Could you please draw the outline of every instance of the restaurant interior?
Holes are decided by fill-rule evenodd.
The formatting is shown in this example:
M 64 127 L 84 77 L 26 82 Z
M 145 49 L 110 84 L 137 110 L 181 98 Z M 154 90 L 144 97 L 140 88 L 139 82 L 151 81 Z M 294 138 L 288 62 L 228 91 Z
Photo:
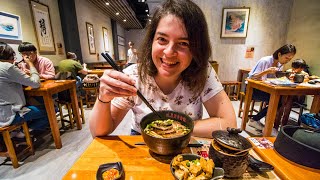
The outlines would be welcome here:
M 269 148 L 259 148 L 249 137 L 263 138 L 273 143 L 286 124 L 309 128 L 299 118 L 305 113 L 319 113 L 320 105 L 320 81 L 314 85 L 305 81 L 306 86 L 278 88 L 274 86 L 265 86 L 259 82 L 250 81 L 245 90 L 245 82 L 248 74 L 261 57 L 268 56 L 284 44 L 294 44 L 297 50 L 293 59 L 304 58 L 311 76 L 319 78 L 320 74 L 320 40 L 320 1 L 316 0 L 258 0 L 192 0 L 201 8 L 207 21 L 212 51 L 209 61 L 215 70 L 232 104 L 237 117 L 237 127 L 243 130 L 240 135 L 252 143 L 254 147 L 249 151 L 251 155 L 272 165 L 274 169 L 267 172 L 259 172 L 245 171 L 241 177 L 249 179 L 308 179 L 320 177 L 320 150 L 315 151 L 317 168 L 292 160 Z M 30 42 L 37 47 L 39 55 L 51 59 L 58 74 L 58 63 L 66 58 L 67 52 L 74 52 L 81 64 L 87 64 L 88 73 L 100 78 L 105 70 L 113 68 L 100 53 L 107 53 L 120 68 L 125 68 L 127 61 L 128 41 L 134 42 L 138 51 L 155 9 L 166 0 L 1 0 L 0 13 L 0 28 L 6 25 L 6 19 L 14 19 L 18 30 L 16 36 L 7 36 L 1 28 L 0 41 L 8 43 L 16 52 L 17 59 L 23 59 L 18 52 L 19 43 Z M 38 91 L 28 87 L 24 89 L 27 96 L 47 96 L 51 98 L 56 93 L 69 90 L 72 103 L 59 104 L 60 111 L 55 112 L 53 104 L 47 100 L 50 125 L 47 132 L 32 138 L 33 153 L 30 149 L 18 154 L 18 165 L 14 165 L 12 154 L 0 153 L 0 179 L 98 179 L 97 172 L 100 164 L 122 161 L 125 179 L 174 179 L 170 171 L 170 165 L 159 160 L 152 150 L 148 150 L 148 146 L 134 144 L 145 140 L 140 136 L 136 138 L 130 137 L 132 112 L 128 113 L 110 137 L 92 138 L 89 128 L 89 116 L 98 94 L 99 82 L 85 84 L 83 88 L 85 94 L 80 97 L 76 95 L 74 81 L 57 83 L 56 80 L 41 82 L 43 87 L 52 83 L 58 84 L 53 90 Z M 222 31 L 225 18 L 224 13 L 229 9 L 248 10 L 245 32 L 239 36 L 229 36 Z M 267 116 L 261 120 L 265 127 L 265 131 L 258 131 L 247 124 L 248 116 L 260 112 L 267 102 L 253 101 L 249 95 L 255 87 L 272 94 Z M 47 39 L 41 39 L 41 27 L 37 26 L 38 15 L 47 18 Z M 208 153 L 211 140 L 191 138 L 193 142 L 210 142 L 203 149 L 191 148 L 191 153 L 201 155 L 201 152 Z M 283 100 L 286 105 L 282 118 L 276 115 L 280 96 L 285 96 L 287 101 Z M 304 96 L 303 102 L 292 102 L 292 95 Z M 29 142 L 14 142 L 15 147 L 24 146 Z M 291 63 L 284 65 L 284 70 L 291 68 Z M 203 118 L 209 117 L 204 107 Z M 131 158 L 141 163 L 129 162 Z M 9 130 L 1 127 L 1 133 Z M 317 131 L 310 127 L 310 131 Z

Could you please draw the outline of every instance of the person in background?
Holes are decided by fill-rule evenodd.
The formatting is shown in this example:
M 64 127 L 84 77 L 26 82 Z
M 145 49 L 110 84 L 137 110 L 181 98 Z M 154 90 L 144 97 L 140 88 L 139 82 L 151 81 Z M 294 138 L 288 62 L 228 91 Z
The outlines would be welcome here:
M 131 66 L 129 65 L 136 64 L 138 61 L 138 56 L 137 49 L 134 48 L 134 43 L 131 41 L 128 42 L 129 48 L 127 52 L 127 63 L 126 67 Z
M 290 44 L 286 44 L 278 49 L 270 56 L 263 57 L 259 60 L 255 66 L 249 73 L 249 74 L 248 78 L 256 80 L 265 80 L 268 78 L 276 78 L 275 73 L 278 71 L 282 71 L 283 67 L 283 65 L 287 63 L 293 58 L 296 53 L 296 49 L 294 45 Z M 267 115 L 267 107 L 263 109 L 259 112 L 259 113 L 251 117 L 249 121 L 248 125 L 257 129 L 258 130 L 262 130 L 264 127 L 260 120 Z M 260 101 L 269 102 L 270 96 L 270 94 L 256 89 L 253 89 L 252 99 L 255 100 Z
M 28 75 L 30 72 L 30 68 L 28 64 L 24 62 L 27 58 L 31 60 L 29 61 L 32 61 L 35 67 L 39 73 L 41 79 L 54 79 L 55 75 L 55 69 L 52 61 L 49 59 L 48 58 L 37 55 L 37 51 L 36 47 L 32 44 L 28 42 L 23 42 L 18 46 L 18 50 L 22 56 L 23 59 L 21 61 L 17 62 L 16 63 L 20 69 L 27 73 Z
M 88 74 L 88 70 L 85 68 L 78 62 L 76 54 L 72 52 L 68 52 L 67 55 L 67 59 L 63 60 L 59 62 L 58 67 L 59 72 L 71 72 L 72 79 L 76 79 L 77 81 L 77 88 L 78 90 L 81 86 L 82 82 L 81 82 L 82 80 L 78 74 L 82 74 L 84 75 Z
M 72 52 L 68 52 L 67 55 L 67 59 L 60 61 L 58 65 L 59 72 L 70 72 L 72 73 L 72 77 L 75 79 L 77 78 L 78 74 L 82 74 L 84 75 L 88 74 L 88 70 L 85 68 L 78 62 L 76 54 Z
M 293 61 L 291 65 L 292 68 L 286 71 L 291 73 L 289 79 L 294 79 L 292 78 L 296 75 L 294 74 L 300 74 L 304 75 L 305 80 L 306 79 L 309 79 L 309 75 L 308 73 L 304 71 L 307 67 L 307 66 L 306 62 L 302 59 L 297 59 L 293 60 Z
M 23 90 L 23 86 L 31 86 L 32 88 L 36 88 L 40 87 L 40 78 L 32 60 L 28 58 L 23 59 L 30 69 L 29 75 L 25 73 L 18 69 L 14 64 L 15 57 L 15 53 L 13 49 L 7 44 L 3 42 L 0 42 L 0 108 L 0 127 L 8 126 L 9 125 L 19 123 L 24 121 L 28 121 L 28 125 L 31 131 L 34 130 L 38 130 L 43 131 L 49 124 L 46 112 L 44 106 L 31 106 L 27 104 L 24 94 Z M 22 137 L 25 135 L 21 132 L 17 137 Z
M 170 110 L 180 112 L 189 115 L 194 121 L 193 136 L 212 138 L 211 131 L 218 130 L 224 130 L 228 127 L 237 128 L 235 113 L 231 103 L 209 61 L 212 52 L 209 37 L 207 24 L 203 12 L 195 3 L 190 0 L 170 0 L 164 2 L 162 6 L 158 8 L 152 18 L 151 23 L 148 27 L 139 58 L 140 62 L 125 69 L 124 73 L 113 70 L 106 70 L 100 80 L 99 94 L 91 113 L 89 121 L 92 136 L 103 136 L 112 133 L 120 123 L 131 108 L 133 113 L 132 117 L 131 132 L 132 135 L 139 134 L 140 130 L 139 123 L 144 116 L 152 112 L 142 101 L 137 95 L 138 89 L 152 105 L 155 110 Z M 203 104 L 210 116 L 206 119 L 202 119 L 203 111 Z

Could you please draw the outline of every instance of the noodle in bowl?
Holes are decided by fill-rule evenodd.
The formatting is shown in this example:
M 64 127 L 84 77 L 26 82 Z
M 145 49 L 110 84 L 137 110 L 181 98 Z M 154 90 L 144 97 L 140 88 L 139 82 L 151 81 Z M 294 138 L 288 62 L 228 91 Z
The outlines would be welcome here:
M 190 140 L 194 125 L 192 119 L 187 115 L 182 113 L 171 111 L 158 111 L 162 118 L 161 120 L 155 113 L 151 113 L 142 118 L 140 123 L 140 127 L 141 133 L 146 144 L 152 152 L 162 155 L 175 155 L 181 153 L 183 149 L 187 146 Z M 157 132 L 158 128 L 151 128 L 153 132 L 150 133 L 150 126 L 157 126 L 161 123 L 168 123 L 163 127 L 165 131 L 174 131 L 179 134 L 168 135 L 168 132 L 157 134 L 155 136 L 154 132 Z M 173 129 L 168 127 L 172 124 Z M 145 130 L 148 125 L 149 129 Z M 174 129 L 177 128 L 178 130 Z

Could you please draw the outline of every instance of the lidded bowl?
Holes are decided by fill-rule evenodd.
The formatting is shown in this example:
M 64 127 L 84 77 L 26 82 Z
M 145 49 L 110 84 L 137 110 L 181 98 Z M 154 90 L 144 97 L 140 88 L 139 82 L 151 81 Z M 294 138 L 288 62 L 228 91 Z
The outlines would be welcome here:
M 227 131 L 220 130 L 212 132 L 213 139 L 211 145 L 209 149 L 209 158 L 213 159 L 217 167 L 222 167 L 225 172 L 225 176 L 230 178 L 241 177 L 248 167 L 248 163 L 249 151 L 252 147 L 251 143 L 245 138 L 239 135 L 241 131 L 240 129 L 231 128 L 227 128 Z

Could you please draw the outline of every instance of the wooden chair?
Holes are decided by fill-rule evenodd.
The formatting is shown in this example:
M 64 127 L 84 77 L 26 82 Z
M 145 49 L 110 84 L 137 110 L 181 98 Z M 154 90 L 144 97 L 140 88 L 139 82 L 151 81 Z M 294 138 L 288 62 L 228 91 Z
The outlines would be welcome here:
M 240 88 L 241 82 L 235 81 L 223 81 L 221 82 L 228 96 L 231 100 L 238 100 L 239 94 L 240 92 Z
M 17 155 L 12 140 L 9 133 L 22 127 L 24 132 L 26 141 L 27 147 L 20 152 L 18 156 L 28 151 L 29 152 L 33 155 L 34 155 L 34 151 L 33 146 L 30 135 L 28 127 L 26 122 L 23 122 L 23 123 L 12 125 L 4 127 L 0 127 L 0 133 L 2 134 L 7 150 L 6 152 L 0 152 L 0 156 L 5 157 L 9 157 L 11 160 L 12 164 L 14 168 L 18 168 L 19 167 Z
M 250 104 L 249 113 L 249 115 L 253 115 L 254 112 L 257 113 L 261 111 L 262 109 L 262 108 L 266 107 L 266 102 L 260 102 L 260 104 L 259 109 L 255 109 L 255 107 L 254 109 L 256 101 L 254 100 L 252 100 Z M 243 111 L 243 105 L 245 97 L 245 93 L 244 92 L 240 92 L 240 102 L 239 106 L 238 117 L 241 118 L 241 114 Z
M 55 101 L 58 103 L 59 110 L 59 114 L 61 122 L 62 128 L 65 128 L 65 122 L 69 123 L 72 130 L 74 128 L 74 124 L 76 121 L 75 122 L 74 117 L 72 111 L 72 103 L 67 101 L 61 100 L 60 101 L 59 99 Z M 83 104 L 82 97 L 80 97 L 78 98 L 79 108 L 81 113 L 80 114 L 82 122 L 82 124 L 85 124 L 85 119 L 84 115 Z M 68 113 L 67 114 L 63 114 L 63 109 L 64 105 L 66 108 Z M 68 119 L 65 118 L 68 117 Z
M 99 87 L 83 87 L 83 89 L 85 92 L 85 99 L 87 107 L 88 108 L 95 103 L 98 93 Z

